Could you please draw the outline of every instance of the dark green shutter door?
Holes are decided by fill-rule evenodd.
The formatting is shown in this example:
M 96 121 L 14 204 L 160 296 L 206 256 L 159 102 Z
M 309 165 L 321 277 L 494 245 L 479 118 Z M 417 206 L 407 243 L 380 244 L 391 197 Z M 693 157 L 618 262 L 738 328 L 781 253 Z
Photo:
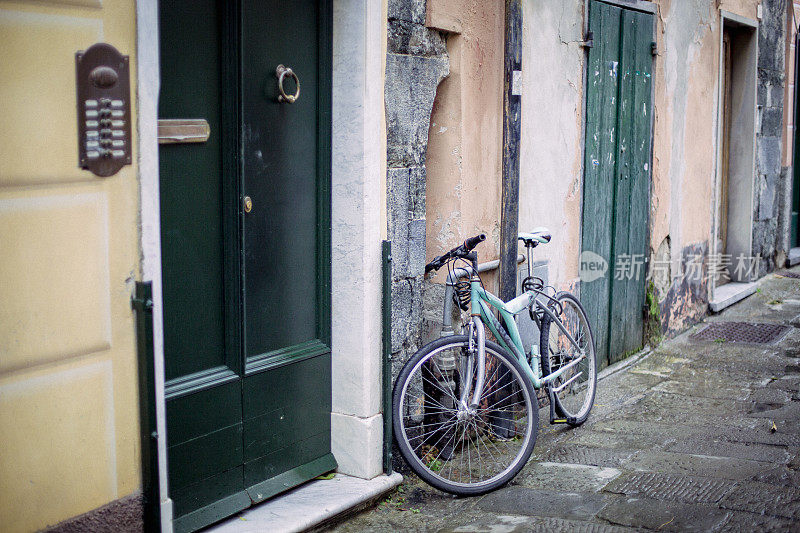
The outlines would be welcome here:
M 238 173 L 225 154 L 224 87 L 236 79 L 226 79 L 225 57 L 230 54 L 221 37 L 226 20 L 215 0 L 201 0 L 190 2 L 160 2 L 161 83 L 158 118 L 206 118 L 212 134 L 206 143 L 160 145 L 160 167 L 162 259 L 169 488 L 178 530 L 193 529 L 249 506 L 250 500 L 244 491 L 241 390 L 241 358 L 236 335 L 238 320 L 236 306 L 225 305 L 236 294 L 232 287 L 238 277 L 223 249 L 226 241 L 236 240 L 236 219 L 225 218 L 225 206 L 231 202 L 230 183 L 235 187 Z
M 321 64 L 329 65 L 328 47 L 320 48 L 320 24 L 326 24 L 327 8 L 322 14 L 317 1 L 244 0 L 242 11 L 242 94 L 244 194 L 252 198 L 253 210 L 244 215 L 244 334 L 245 374 L 243 393 L 245 484 L 252 499 L 256 502 L 336 467 L 330 451 L 330 413 L 331 409 L 329 284 L 330 270 L 328 196 L 328 137 L 319 131 L 322 121 L 328 121 L 329 73 Z M 278 102 L 276 67 L 281 64 L 293 70 L 300 82 L 300 98 L 293 104 Z M 287 93 L 295 92 L 293 81 L 284 82 Z
M 329 218 L 330 38 L 331 10 L 327 1 L 160 1 L 161 79 L 159 118 L 207 119 L 212 133 L 205 143 L 160 145 L 160 168 L 169 484 L 177 531 L 197 529 L 336 467 L 330 451 L 330 227 Z M 294 69 L 300 78 L 301 96 L 295 104 L 278 104 L 275 69 L 280 62 Z M 244 214 L 243 195 L 252 197 L 252 212 Z
M 595 329 L 598 355 L 602 365 L 613 363 L 623 355 L 641 347 L 647 251 L 651 146 L 652 15 L 593 1 L 590 5 L 590 29 L 594 32 L 595 46 L 590 50 L 587 70 L 587 107 L 582 251 L 593 251 L 608 261 L 609 268 L 605 276 L 595 281 L 581 283 L 581 295 Z

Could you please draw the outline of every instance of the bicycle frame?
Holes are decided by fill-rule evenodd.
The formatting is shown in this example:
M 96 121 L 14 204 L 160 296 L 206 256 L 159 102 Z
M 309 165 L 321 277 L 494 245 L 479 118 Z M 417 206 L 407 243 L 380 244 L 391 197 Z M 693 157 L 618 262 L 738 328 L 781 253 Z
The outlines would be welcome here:
M 552 382 L 585 358 L 585 354 L 581 353 L 579 357 L 546 376 L 540 376 L 540 355 L 532 348 L 532 358 L 530 366 L 525 356 L 525 352 L 514 316 L 534 305 L 549 317 L 553 324 L 561 330 L 573 346 L 581 350 L 578 344 L 555 314 L 543 303 L 537 299 L 538 293 L 534 291 L 528 291 L 508 302 L 504 302 L 481 286 L 480 280 L 474 273 L 470 278 L 472 329 L 477 334 L 478 372 L 473 398 L 480 398 L 484 384 L 485 344 L 483 325 L 484 323 L 494 335 L 498 342 L 519 360 L 536 389 Z M 493 315 L 491 308 L 497 309 L 509 333 L 504 332 L 500 323 Z M 465 402 L 470 391 L 464 389 L 461 400 Z M 471 343 L 474 336 L 470 335 Z

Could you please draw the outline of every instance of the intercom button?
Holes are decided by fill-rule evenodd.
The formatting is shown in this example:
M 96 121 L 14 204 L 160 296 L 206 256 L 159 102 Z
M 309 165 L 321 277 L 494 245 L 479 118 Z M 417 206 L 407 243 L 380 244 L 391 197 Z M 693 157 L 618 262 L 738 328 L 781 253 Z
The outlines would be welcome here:
M 98 126 L 98 121 L 94 120 L 87 120 L 86 123 L 86 127 L 89 128 L 97 128 Z

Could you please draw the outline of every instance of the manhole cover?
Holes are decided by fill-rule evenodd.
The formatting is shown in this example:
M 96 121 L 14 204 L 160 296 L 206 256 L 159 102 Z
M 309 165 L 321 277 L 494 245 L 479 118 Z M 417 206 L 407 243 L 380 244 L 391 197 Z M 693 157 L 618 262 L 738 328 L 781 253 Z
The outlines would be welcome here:
M 704 328 L 690 337 L 693 340 L 701 341 L 732 342 L 756 344 L 768 344 L 774 342 L 784 333 L 790 328 L 788 326 L 772 324 L 765 324 L 741 322 L 713 322 Z
M 777 273 L 779 275 L 784 277 L 800 279 L 800 273 L 797 273 L 789 271 L 782 271 Z

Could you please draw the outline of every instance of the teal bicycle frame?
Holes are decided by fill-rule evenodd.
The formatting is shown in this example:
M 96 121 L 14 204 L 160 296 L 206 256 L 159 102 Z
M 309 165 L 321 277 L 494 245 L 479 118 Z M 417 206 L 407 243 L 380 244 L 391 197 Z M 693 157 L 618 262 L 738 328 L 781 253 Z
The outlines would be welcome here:
M 528 291 L 508 302 L 504 302 L 483 288 L 477 274 L 473 272 L 470 277 L 471 309 L 471 317 L 469 337 L 471 350 L 473 342 L 477 339 L 477 375 L 472 402 L 468 402 L 470 383 L 462 389 L 461 405 L 475 407 L 482 394 L 485 382 L 485 332 L 483 328 L 484 323 L 502 346 L 516 357 L 522 365 L 536 390 L 552 382 L 584 359 L 585 355 L 576 341 L 551 309 L 536 297 L 540 294 L 535 291 Z M 580 355 L 572 361 L 546 376 L 541 376 L 541 360 L 537 345 L 531 348 L 531 365 L 527 361 L 521 337 L 514 316 L 534 305 L 546 315 L 579 351 Z M 506 327 L 507 334 L 492 312 L 491 308 L 497 309 Z M 579 376 L 578 374 L 552 392 L 558 392 Z M 471 357 L 467 365 L 473 365 Z M 465 375 L 471 375 L 471 368 Z

